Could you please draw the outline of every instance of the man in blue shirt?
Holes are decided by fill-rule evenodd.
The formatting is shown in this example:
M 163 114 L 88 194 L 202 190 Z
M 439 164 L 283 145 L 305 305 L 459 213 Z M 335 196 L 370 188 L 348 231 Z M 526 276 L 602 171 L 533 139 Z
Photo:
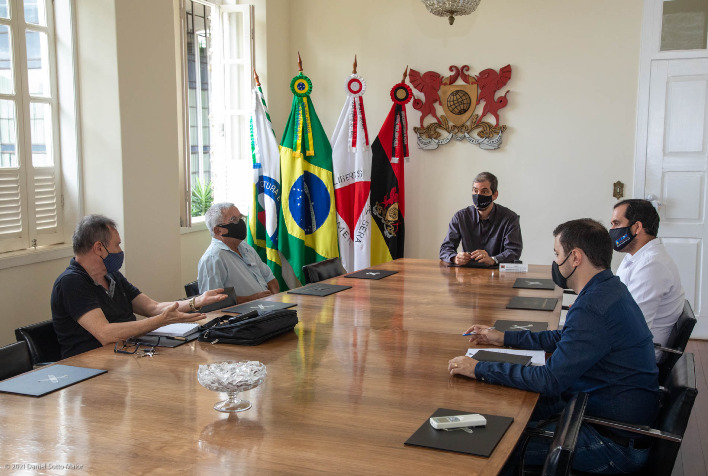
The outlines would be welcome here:
M 542 420 L 560 412 L 572 395 L 581 392 L 589 393 L 587 414 L 642 425 L 652 425 L 657 414 L 659 402 L 658 377 L 651 334 L 640 310 L 627 289 L 609 269 L 612 253 L 610 237 L 603 225 L 589 218 L 562 223 L 555 230 L 553 279 L 560 287 L 573 289 L 579 295 L 568 313 L 563 331 L 542 332 L 516 331 L 501 332 L 474 324 L 467 332 L 476 332 L 469 342 L 541 350 L 552 353 L 545 366 L 533 367 L 502 363 L 482 362 L 463 356 L 450 359 L 448 369 L 451 375 L 460 374 L 483 381 L 542 393 L 531 421 Z M 599 473 L 633 472 L 641 469 L 647 458 L 651 439 L 583 423 L 573 465 L 576 470 Z M 542 465 L 548 451 L 549 441 L 532 439 L 525 454 L 525 464 Z M 555 422 L 544 427 L 553 430 Z
M 205 223 L 212 236 L 212 242 L 198 263 L 198 283 L 200 291 L 230 287 L 234 288 L 239 304 L 262 298 L 280 292 L 279 285 L 271 270 L 260 258 L 255 250 L 244 241 L 247 233 L 245 220 L 234 203 L 218 203 L 211 206 L 205 215 Z

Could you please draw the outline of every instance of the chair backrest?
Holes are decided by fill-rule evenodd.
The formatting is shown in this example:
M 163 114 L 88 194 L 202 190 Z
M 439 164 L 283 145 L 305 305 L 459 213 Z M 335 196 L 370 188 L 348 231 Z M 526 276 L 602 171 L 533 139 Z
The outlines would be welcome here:
M 0 348 L 0 380 L 10 378 L 33 369 L 30 353 L 26 342 L 19 341 Z
M 666 347 L 674 349 L 683 352 L 688 342 L 697 321 L 689 302 L 685 300 L 684 308 L 682 313 L 674 326 L 667 342 Z M 681 356 L 681 354 L 665 352 L 659 363 L 659 381 L 660 385 L 665 386 L 665 382 L 674 366 Z
M 697 394 L 694 355 L 690 353 L 684 353 L 673 367 L 665 384 L 666 391 L 661 409 L 653 428 L 683 437 Z M 650 451 L 648 462 L 642 474 L 671 476 L 673 468 L 681 443 L 655 438 Z
M 61 360 L 61 349 L 53 324 L 51 320 L 44 321 L 15 329 L 15 334 L 18 341 L 26 341 L 32 358 L 32 363 L 35 365 L 45 364 Z
M 194 281 L 184 285 L 185 292 L 187 297 L 191 297 L 200 295 L 199 294 L 198 281 Z
M 588 393 L 578 393 L 572 397 L 561 414 L 557 424 L 547 457 L 545 461 L 542 473 L 543 476 L 565 476 L 569 474 L 571 469 L 579 432 L 582 425 L 588 399 Z
M 303 266 L 302 270 L 305 277 L 305 284 L 316 283 L 328 279 L 339 276 L 346 273 L 346 271 L 342 265 L 339 257 Z

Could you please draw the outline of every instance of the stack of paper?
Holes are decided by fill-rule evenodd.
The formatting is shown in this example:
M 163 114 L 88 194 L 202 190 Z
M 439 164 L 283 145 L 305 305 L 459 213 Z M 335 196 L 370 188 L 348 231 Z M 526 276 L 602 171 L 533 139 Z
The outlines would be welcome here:
M 199 324 L 193 323 L 174 323 L 159 328 L 155 330 L 148 333 L 147 335 L 161 336 L 178 337 L 184 337 L 193 333 L 197 331 Z

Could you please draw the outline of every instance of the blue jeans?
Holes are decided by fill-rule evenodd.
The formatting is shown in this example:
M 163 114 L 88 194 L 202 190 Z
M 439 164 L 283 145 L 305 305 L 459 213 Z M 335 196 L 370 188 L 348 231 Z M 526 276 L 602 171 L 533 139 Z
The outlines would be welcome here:
M 579 433 L 572 466 L 574 470 L 600 474 L 617 474 L 634 472 L 639 470 L 646 464 L 650 449 L 634 449 L 632 443 L 627 447 L 623 447 L 610 439 L 599 434 L 591 425 L 583 424 Z M 534 437 L 529 440 L 524 456 L 524 464 L 528 466 L 543 466 L 550 447 L 551 440 L 547 438 Z M 521 441 L 515 449 L 500 474 L 505 475 L 513 475 L 518 474 L 517 466 L 521 460 Z M 542 397 L 531 419 L 546 417 L 561 406 L 554 402 L 547 400 Z M 541 424 L 540 428 L 551 431 L 555 430 L 557 422 L 553 421 L 546 424 Z M 528 427 L 536 427 L 540 421 L 530 421 Z

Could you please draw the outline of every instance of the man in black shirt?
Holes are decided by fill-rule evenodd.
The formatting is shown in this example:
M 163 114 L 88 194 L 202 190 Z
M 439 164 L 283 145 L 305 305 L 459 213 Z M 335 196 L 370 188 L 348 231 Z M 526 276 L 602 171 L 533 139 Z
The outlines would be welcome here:
M 142 293 L 119 272 L 123 262 L 123 252 L 120 246 L 121 240 L 114 221 L 100 215 L 90 215 L 83 218 L 77 226 L 73 236 L 73 249 L 75 256 L 68 267 L 55 281 L 51 297 L 52 319 L 64 358 L 135 336 L 139 336 L 171 323 L 196 321 L 205 318 L 205 314 L 196 313 L 188 314 L 188 310 L 197 311 L 203 306 L 226 298 L 221 289 L 209 291 L 188 301 L 158 303 Z M 148 317 L 140 320 L 136 319 L 135 313 Z
M 475 177 L 473 185 L 473 205 L 459 211 L 452 217 L 447 235 L 441 246 L 439 256 L 442 261 L 459 265 L 465 265 L 473 261 L 481 265 L 491 266 L 504 262 L 513 262 L 519 259 L 523 248 L 519 216 L 508 208 L 494 203 L 498 196 L 498 179 L 490 172 L 482 172 Z M 457 249 L 462 242 L 462 249 L 459 253 Z

